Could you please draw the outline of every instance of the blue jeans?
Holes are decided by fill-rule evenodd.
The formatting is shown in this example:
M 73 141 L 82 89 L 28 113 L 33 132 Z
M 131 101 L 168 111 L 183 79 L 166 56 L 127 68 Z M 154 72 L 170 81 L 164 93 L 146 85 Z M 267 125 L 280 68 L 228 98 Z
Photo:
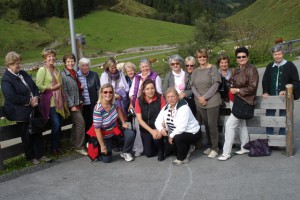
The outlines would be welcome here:
M 267 109 L 266 112 L 266 116 L 275 116 L 276 110 L 277 109 Z M 269 134 L 274 134 L 274 128 L 272 127 L 267 127 L 266 129 L 266 133 Z M 279 129 L 279 135 L 285 135 L 285 131 L 286 132 L 284 127 L 283 127 Z M 280 108 L 279 112 L 279 116 L 286 116 L 286 110 L 281 110 Z
M 54 151 L 59 149 L 60 142 L 61 124 L 61 117 L 56 111 L 55 107 L 52 107 L 51 106 L 49 115 L 50 119 L 49 119 L 51 123 L 51 151 Z
M 107 154 L 106 155 L 102 154 L 100 160 L 101 160 L 105 163 L 110 163 L 112 160 L 112 145 L 113 137 L 121 137 L 124 141 L 124 143 L 122 151 L 124 153 L 130 153 L 132 150 L 135 138 L 135 133 L 134 131 L 130 129 L 125 129 L 127 130 L 122 130 L 123 136 L 114 136 L 109 138 L 105 138 L 104 141 L 107 150 Z M 100 148 L 101 150 L 101 145 Z

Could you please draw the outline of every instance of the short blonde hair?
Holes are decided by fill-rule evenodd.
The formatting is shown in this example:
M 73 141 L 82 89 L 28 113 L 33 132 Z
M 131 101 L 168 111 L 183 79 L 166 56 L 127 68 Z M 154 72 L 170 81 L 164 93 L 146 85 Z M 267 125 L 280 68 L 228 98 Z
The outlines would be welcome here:
M 134 63 L 130 62 L 127 62 L 124 64 L 123 71 L 126 75 L 126 70 L 129 69 L 134 69 L 132 70 L 136 71 L 136 65 Z
M 165 95 L 166 96 L 168 95 L 166 94 L 173 93 L 177 96 L 179 97 L 179 93 L 177 91 L 174 87 L 170 87 L 166 90 Z
M 196 64 L 196 60 L 195 57 L 191 56 L 189 56 L 185 58 L 185 63 L 189 62 L 190 61 L 194 62 L 194 64 Z
M 46 59 L 47 56 L 51 54 L 54 54 L 52 55 L 56 56 L 56 52 L 52 49 L 50 48 L 46 48 L 42 51 L 41 55 L 42 53 L 42 58 Z
M 113 96 L 113 97 L 110 103 L 113 104 L 115 101 L 115 94 L 113 86 L 109 83 L 105 83 L 107 84 L 103 84 L 99 90 L 99 96 L 98 103 L 102 103 L 103 98 L 102 93 L 104 89 L 108 88 L 112 88 Z
M 195 54 L 195 58 L 198 58 L 199 54 L 201 56 L 206 56 L 207 60 L 208 58 L 208 53 L 206 49 L 204 48 L 200 48 L 202 49 L 198 49 Z
M 106 61 L 103 66 L 104 70 L 106 70 L 107 71 L 109 67 L 111 67 L 115 65 L 117 65 L 117 61 L 112 57 L 111 57 L 107 60 Z
M 18 61 L 21 61 L 21 55 L 13 51 L 8 53 L 7 53 L 5 57 L 5 64 L 8 68 L 9 66 L 10 65 L 14 64 Z

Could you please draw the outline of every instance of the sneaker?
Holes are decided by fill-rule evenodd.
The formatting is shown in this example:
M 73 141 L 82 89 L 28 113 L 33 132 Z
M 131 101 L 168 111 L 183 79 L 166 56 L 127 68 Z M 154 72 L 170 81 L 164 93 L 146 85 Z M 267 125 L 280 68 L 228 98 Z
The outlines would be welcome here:
M 33 165 L 37 165 L 40 164 L 40 161 L 36 159 L 31 159 L 33 160 L 30 160 Z
M 219 155 L 218 154 L 216 151 L 212 150 L 211 150 L 208 156 L 210 158 L 215 158 Z
M 208 155 L 210 154 L 211 150 L 211 148 L 207 148 L 204 152 L 203 150 L 203 154 Z
M 131 154 L 129 153 L 120 153 L 120 156 L 125 159 L 125 161 L 129 162 L 133 161 L 133 158 Z
M 235 152 L 235 153 L 239 155 L 245 154 L 250 152 L 250 151 L 245 149 L 241 149 Z
M 78 149 L 74 151 L 85 156 L 87 156 L 88 155 L 86 151 L 87 150 L 82 149 Z
M 218 156 L 218 160 L 223 161 L 225 161 L 229 159 L 230 157 L 230 156 L 223 154 L 219 157 Z
M 194 152 L 195 148 L 195 145 L 190 145 L 190 146 L 189 150 L 187 154 L 187 158 L 189 158 L 190 157 L 192 152 Z
M 42 156 L 39 160 L 39 161 L 50 162 L 52 161 L 52 158 L 49 158 L 45 156 Z
M 172 162 L 174 164 L 172 165 L 178 166 L 189 162 L 189 158 L 187 158 L 183 160 L 182 161 L 177 159 Z
M 142 154 L 142 152 L 140 152 L 136 151 L 134 155 L 136 157 L 140 157 Z

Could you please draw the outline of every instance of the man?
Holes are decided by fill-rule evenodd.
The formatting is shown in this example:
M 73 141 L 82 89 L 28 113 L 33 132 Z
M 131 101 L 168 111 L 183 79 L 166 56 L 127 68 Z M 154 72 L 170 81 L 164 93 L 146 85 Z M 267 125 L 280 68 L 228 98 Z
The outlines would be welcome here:
M 299 76 L 298 71 L 295 65 L 290 61 L 284 60 L 284 51 L 283 46 L 277 45 L 272 48 L 272 52 L 274 60 L 275 61 L 267 65 L 263 78 L 262 82 L 263 92 L 263 98 L 268 98 L 268 96 L 278 96 L 276 95 L 285 96 L 286 94 L 285 88 L 286 84 L 293 84 L 299 81 Z M 276 109 L 266 109 L 266 116 L 275 116 Z M 266 127 L 266 134 L 274 134 L 274 127 Z M 279 116 L 286 116 L 286 110 L 279 110 Z M 279 135 L 285 135 L 285 128 L 280 128 Z

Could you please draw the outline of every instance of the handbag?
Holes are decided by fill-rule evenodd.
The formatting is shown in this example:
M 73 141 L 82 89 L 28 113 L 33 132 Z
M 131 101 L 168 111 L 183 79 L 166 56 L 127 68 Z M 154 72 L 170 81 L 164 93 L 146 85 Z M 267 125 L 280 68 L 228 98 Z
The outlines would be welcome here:
M 248 149 L 250 151 L 248 155 L 248 156 L 253 157 L 267 156 L 271 155 L 271 150 L 268 144 L 268 139 L 255 139 L 257 140 L 250 141 L 246 144 L 245 144 L 243 148 L 246 149 Z
M 32 134 L 36 134 L 41 133 L 43 132 L 45 127 L 47 123 L 47 119 L 44 118 L 40 110 L 39 106 L 36 106 L 33 110 L 30 116 L 29 125 L 29 133 Z
M 239 96 L 235 95 L 233 104 L 232 113 L 236 118 L 241 119 L 249 119 L 253 118 L 254 114 L 254 105 L 251 105 L 249 104 L 241 98 Z

